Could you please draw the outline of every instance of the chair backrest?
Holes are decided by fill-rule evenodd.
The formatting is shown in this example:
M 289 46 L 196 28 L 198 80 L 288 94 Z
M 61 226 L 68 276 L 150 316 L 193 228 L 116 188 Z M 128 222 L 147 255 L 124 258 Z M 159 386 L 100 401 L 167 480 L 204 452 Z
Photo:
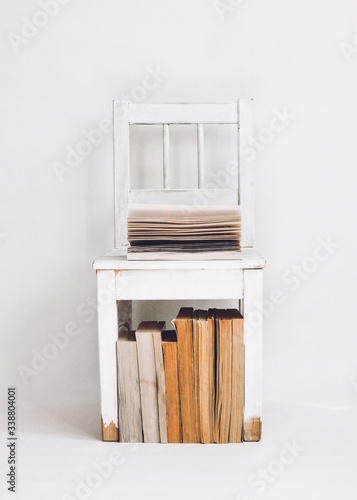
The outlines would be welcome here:
M 128 245 L 127 230 L 128 203 L 161 203 L 194 204 L 201 200 L 205 203 L 228 205 L 239 205 L 241 209 L 242 225 L 241 247 L 253 247 L 253 161 L 243 152 L 248 144 L 252 144 L 253 132 L 252 99 L 241 99 L 233 103 L 183 103 L 161 104 L 132 104 L 127 101 L 113 100 L 114 144 L 114 189 L 115 211 L 115 247 L 124 251 Z M 130 125 L 162 125 L 163 141 L 163 186 L 161 190 L 143 189 L 130 189 Z M 209 124 L 222 125 L 230 124 L 237 126 L 237 171 L 237 184 L 228 188 L 212 188 L 208 189 L 204 187 L 205 166 L 204 151 L 204 127 Z M 169 150 L 170 138 L 170 125 L 193 125 L 197 125 L 197 156 L 198 170 L 197 189 L 173 189 L 170 182 Z

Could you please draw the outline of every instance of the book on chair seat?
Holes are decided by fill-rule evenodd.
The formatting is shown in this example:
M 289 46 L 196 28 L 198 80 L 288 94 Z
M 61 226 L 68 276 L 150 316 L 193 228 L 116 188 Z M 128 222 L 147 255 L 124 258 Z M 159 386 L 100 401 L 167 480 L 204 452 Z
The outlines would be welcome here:
M 241 258 L 240 243 L 241 223 L 240 210 L 238 206 L 173 205 L 154 205 L 131 204 L 128 208 L 128 239 L 130 244 L 127 254 L 128 260 L 198 260 L 237 259 Z

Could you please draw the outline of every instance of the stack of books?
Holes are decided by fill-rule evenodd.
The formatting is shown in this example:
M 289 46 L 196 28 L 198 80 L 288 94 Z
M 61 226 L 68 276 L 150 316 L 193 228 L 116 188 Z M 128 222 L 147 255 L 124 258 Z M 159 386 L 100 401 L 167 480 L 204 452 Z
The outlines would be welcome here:
M 181 308 L 179 314 L 172 322 L 176 331 L 165 331 L 165 322 L 142 322 L 135 332 L 129 331 L 122 333 L 117 342 L 119 415 L 119 438 L 121 442 L 173 443 L 236 443 L 242 441 L 243 424 L 244 366 L 243 318 L 237 309 L 211 309 L 207 311 L 190 308 Z
M 153 205 L 130 204 L 128 208 L 128 235 L 129 245 L 127 255 L 128 260 L 187 260 L 238 259 L 242 257 L 240 246 L 241 226 L 240 208 L 236 206 L 169 205 Z

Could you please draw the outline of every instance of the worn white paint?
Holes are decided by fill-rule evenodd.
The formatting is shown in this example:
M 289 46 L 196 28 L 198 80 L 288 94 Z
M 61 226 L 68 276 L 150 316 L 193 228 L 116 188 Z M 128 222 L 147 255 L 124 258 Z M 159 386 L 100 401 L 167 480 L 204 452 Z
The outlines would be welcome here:
M 265 260 L 257 249 L 248 248 L 242 250 L 243 258 L 238 260 L 223 260 L 201 261 L 128 261 L 125 256 L 121 256 L 119 250 L 114 250 L 95 260 L 93 264 L 94 269 L 136 270 L 141 270 L 146 269 L 150 270 L 161 269 L 183 270 L 216 269 L 216 270 L 223 269 L 252 269 L 265 267 Z
M 237 205 L 238 189 L 224 189 L 212 188 L 210 189 L 165 189 L 161 190 L 139 189 L 131 190 L 128 197 L 129 203 L 165 204 L 177 204 L 206 205 L 214 205 L 235 206 Z
M 116 273 L 116 296 L 117 300 L 158 300 L 205 299 L 224 299 L 241 298 L 243 295 L 243 271 L 240 269 L 192 269 L 190 270 L 168 269 L 123 270 Z
M 118 426 L 117 376 L 116 363 L 116 342 L 118 339 L 118 324 L 117 305 L 115 295 L 115 271 L 111 270 L 97 271 L 97 289 L 98 311 L 98 323 L 99 357 L 100 380 L 101 392 L 101 409 L 103 424 L 106 428 L 112 421 L 117 428 Z
M 243 302 L 244 312 L 244 335 L 245 357 L 245 390 L 244 413 L 244 426 L 250 423 L 252 419 L 261 419 L 262 415 L 262 322 L 263 318 L 262 313 L 262 296 L 263 274 L 262 270 L 257 269 L 255 270 L 244 270 L 244 298 Z
M 129 121 L 133 124 L 190 124 L 194 123 L 227 124 L 233 124 L 237 123 L 237 116 L 236 103 L 176 103 L 154 104 L 141 104 L 129 107 Z

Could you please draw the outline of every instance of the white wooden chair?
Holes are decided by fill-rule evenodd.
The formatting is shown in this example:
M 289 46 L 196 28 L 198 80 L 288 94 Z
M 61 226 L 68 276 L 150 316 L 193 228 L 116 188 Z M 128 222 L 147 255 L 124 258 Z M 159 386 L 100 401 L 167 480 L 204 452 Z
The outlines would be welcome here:
M 116 343 L 120 328 L 131 328 L 131 304 L 133 300 L 236 299 L 244 318 L 245 372 L 244 441 L 259 441 L 261 436 L 262 362 L 262 280 L 265 261 L 253 247 L 253 164 L 242 153 L 242 149 L 253 137 L 252 100 L 242 99 L 235 103 L 189 104 L 141 104 L 133 106 L 129 102 L 117 100 L 113 101 L 114 137 L 115 246 L 114 250 L 93 262 L 97 275 L 98 305 L 98 322 L 102 424 L 102 440 L 107 441 L 118 441 L 118 417 L 116 351 Z M 240 204 L 242 219 L 242 239 L 243 260 L 188 261 L 130 261 L 126 260 L 127 238 L 127 203 L 192 203 L 199 191 L 208 201 L 213 200 L 214 204 Z M 133 124 L 161 124 L 163 129 L 163 190 L 139 190 L 130 188 L 129 126 Z M 204 127 L 208 124 L 233 124 L 237 126 L 238 140 L 238 184 L 227 189 L 204 189 Z M 184 190 L 171 189 L 169 173 L 169 131 L 172 124 L 197 124 L 198 180 L 198 189 Z

